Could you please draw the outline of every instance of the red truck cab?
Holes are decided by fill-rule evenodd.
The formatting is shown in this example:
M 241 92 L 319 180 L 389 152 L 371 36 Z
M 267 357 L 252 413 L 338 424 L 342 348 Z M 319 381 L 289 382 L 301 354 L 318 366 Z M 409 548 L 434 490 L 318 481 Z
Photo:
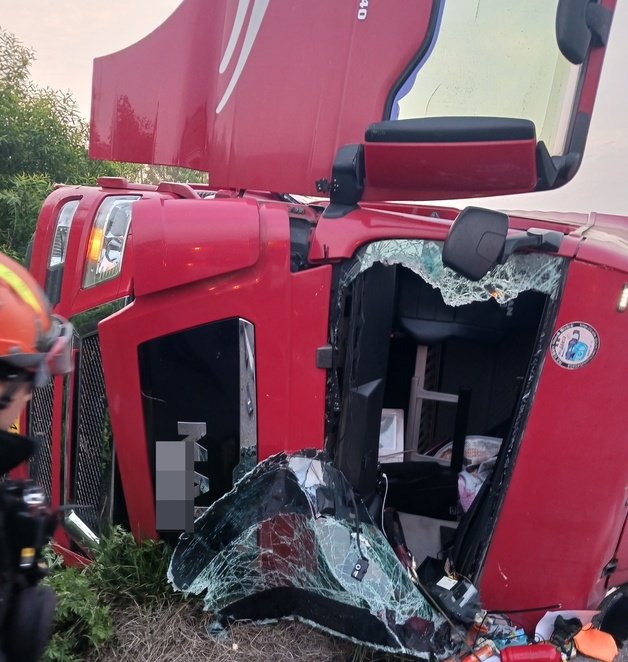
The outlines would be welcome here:
M 581 159 L 601 65 L 614 2 L 588 3 L 596 25 L 574 16 L 566 2 L 542 3 L 539 34 L 528 9 L 511 17 L 551 65 L 544 142 L 529 118 L 493 117 L 481 109 L 509 95 L 475 79 L 439 100 L 438 72 L 453 62 L 442 49 L 461 43 L 461 21 L 441 3 L 402 2 L 391 12 L 378 2 L 322 3 L 336 16 L 332 29 L 320 4 L 213 2 L 209 23 L 201 0 L 185 0 L 169 21 L 141 43 L 95 62 L 91 150 L 93 157 L 188 166 L 209 171 L 209 187 L 167 184 L 151 187 L 106 178 L 96 187 L 59 186 L 43 205 L 33 245 L 31 267 L 60 314 L 70 317 L 76 329 L 76 372 L 35 393 L 29 416 L 29 431 L 44 441 L 34 471 L 55 503 L 88 505 L 69 514 L 63 545 L 85 551 L 111 521 L 126 523 L 138 537 L 183 532 L 182 502 L 190 517 L 227 498 L 242 475 L 277 454 L 323 449 L 365 507 L 376 530 L 389 506 L 399 512 L 408 544 L 418 562 L 447 550 L 457 570 L 476 584 L 484 609 L 517 613 L 517 621 L 529 626 L 547 607 L 584 608 L 598 605 L 608 588 L 628 582 L 626 519 L 628 448 L 624 442 L 624 355 L 628 300 L 628 225 L 624 217 L 596 214 L 526 214 L 387 201 L 517 192 L 553 188 L 572 178 Z M 500 448 L 470 508 L 460 509 L 460 472 L 475 464 L 466 452 L 471 439 L 492 440 Z M 159 444 L 192 441 L 194 480 L 174 464 L 163 464 Z M 491 4 L 477 20 L 489 32 L 508 19 Z M 413 115 L 421 103 L 432 98 L 445 117 Z M 457 98 L 469 103 L 469 117 L 452 107 Z M 316 43 L 316 55 L 288 58 Z M 387 451 L 382 431 L 395 428 Z M 412 652 L 408 642 L 383 647 Z M 173 53 L 167 43 L 187 44 Z M 468 43 L 483 44 L 480 31 Z

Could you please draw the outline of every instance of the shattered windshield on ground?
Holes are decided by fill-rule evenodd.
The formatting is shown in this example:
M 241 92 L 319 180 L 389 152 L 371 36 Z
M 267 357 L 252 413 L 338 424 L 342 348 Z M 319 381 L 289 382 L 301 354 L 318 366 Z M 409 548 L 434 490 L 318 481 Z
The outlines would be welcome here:
M 168 577 L 174 588 L 186 594 L 204 594 L 205 608 L 218 616 L 263 621 L 285 617 L 295 617 L 359 643 L 387 651 L 425 657 L 446 658 L 451 652 L 451 632 L 445 619 L 432 608 L 410 579 L 383 534 L 373 523 L 366 509 L 345 478 L 322 453 L 311 451 L 293 455 L 279 454 L 262 462 L 235 485 L 234 489 L 216 502 L 196 521 L 194 534 L 182 534 L 171 561 Z
M 498 265 L 478 281 L 473 281 L 444 266 L 442 259 L 443 243 L 434 241 L 393 239 L 370 243 L 359 251 L 352 266 L 346 273 L 341 283 L 341 290 L 353 281 L 356 276 L 378 263 L 389 265 L 398 264 L 408 268 L 420 276 L 433 287 L 438 289 L 447 305 L 459 306 L 492 298 L 503 305 L 525 291 L 536 291 L 549 295 L 553 300 L 558 293 L 562 277 L 562 258 L 541 253 L 515 253 L 502 265 Z

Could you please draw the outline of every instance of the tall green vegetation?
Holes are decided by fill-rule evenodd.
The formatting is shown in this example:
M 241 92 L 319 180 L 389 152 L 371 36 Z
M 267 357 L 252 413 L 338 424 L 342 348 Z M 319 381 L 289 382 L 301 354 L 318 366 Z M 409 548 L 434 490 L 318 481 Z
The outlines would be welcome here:
M 164 180 L 178 180 L 202 183 L 207 181 L 207 174 L 178 168 L 115 163 L 90 160 L 87 155 L 88 125 L 79 112 L 76 102 L 70 94 L 36 86 L 31 77 L 30 68 L 35 56 L 33 51 L 0 26 L 0 250 L 8 253 L 19 259 L 24 256 L 28 242 L 33 232 L 41 203 L 56 183 L 93 184 L 99 176 L 124 176 L 139 182 L 154 183 Z
M 136 166 L 90 161 L 87 156 L 88 127 L 71 95 L 47 88 L 40 88 L 33 83 L 30 72 L 35 52 L 22 44 L 14 35 L 0 28 L 0 249 L 18 257 L 23 256 L 34 227 L 40 205 L 55 183 L 92 183 L 100 175 L 133 175 L 133 169 L 140 170 Z
M 113 527 L 101 540 L 94 552 L 92 562 L 84 568 L 62 566 L 60 559 L 49 550 L 48 559 L 51 574 L 45 581 L 57 594 L 57 605 L 54 630 L 50 644 L 44 656 L 44 662 L 77 662 L 86 658 L 90 652 L 94 653 L 115 639 L 114 617 L 116 613 L 123 614 L 132 603 L 147 606 L 177 604 L 182 602 L 181 596 L 173 592 L 165 578 L 171 552 L 163 543 L 150 540 L 136 543 L 131 534 L 118 527 Z

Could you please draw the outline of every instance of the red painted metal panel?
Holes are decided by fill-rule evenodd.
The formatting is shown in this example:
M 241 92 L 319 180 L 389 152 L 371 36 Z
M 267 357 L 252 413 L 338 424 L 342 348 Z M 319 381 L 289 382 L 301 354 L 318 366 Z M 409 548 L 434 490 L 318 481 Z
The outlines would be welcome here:
M 356 209 L 340 219 L 321 216 L 317 223 L 310 248 L 309 259 L 315 261 L 326 259 L 335 260 L 352 257 L 357 249 L 363 244 L 381 239 L 399 238 L 444 240 L 451 224 L 450 220 L 443 220 L 436 218 L 425 218 L 366 209 Z
M 64 484 L 64 476 L 70 476 L 69 470 L 70 460 L 61 448 L 65 437 L 69 432 L 65 425 L 71 420 L 72 410 L 71 412 L 72 402 L 65 402 L 64 392 L 66 379 L 73 379 L 74 375 L 67 377 L 53 377 L 54 395 L 51 426 L 51 468 L 51 503 L 55 506 L 68 502 L 66 494 L 62 494 L 63 489 L 69 486 Z M 66 531 L 60 526 L 54 537 L 60 544 L 69 545 L 69 538 Z M 63 411 L 64 404 L 71 409 L 67 412 Z M 62 467 L 64 461 L 66 466 Z
M 537 184 L 536 161 L 536 140 L 525 140 L 454 143 L 364 143 L 364 155 L 366 176 L 364 200 L 409 199 L 468 197 L 532 191 Z
M 251 199 L 209 200 L 168 200 L 152 198 L 135 202 L 133 209 L 133 232 L 134 244 L 142 246 L 142 259 L 135 264 L 134 279 L 134 292 L 139 296 L 252 266 L 258 260 L 260 249 L 258 204 Z
M 316 225 L 310 249 L 309 259 L 314 262 L 324 260 L 337 260 L 351 258 L 359 247 L 373 241 L 389 239 L 419 239 L 444 241 L 451 225 L 451 221 L 457 216 L 459 210 L 433 208 L 438 217 L 430 217 L 430 208 L 416 208 L 390 203 L 384 206 L 379 205 L 371 207 L 366 205 L 349 213 L 340 219 L 321 216 Z M 512 230 L 524 231 L 533 227 L 574 234 L 564 236 L 558 254 L 562 256 L 573 257 L 582 238 L 569 224 L 529 218 L 510 216 L 510 226 Z
M 131 525 L 136 535 L 155 535 L 154 501 L 143 416 L 137 350 L 140 344 L 153 338 L 221 319 L 240 317 L 254 323 L 255 333 L 258 415 L 258 449 L 260 460 L 275 452 L 296 450 L 304 446 L 322 448 L 325 392 L 325 372 L 315 366 L 316 348 L 326 343 L 328 306 L 330 285 L 330 266 L 295 274 L 290 274 L 290 239 L 286 205 L 261 204 L 260 215 L 261 257 L 252 267 L 240 270 L 236 280 L 230 275 L 222 275 L 137 298 L 131 305 L 99 324 L 102 357 L 113 431 Z M 135 249 L 139 254 L 144 247 L 136 245 Z
M 628 218 L 617 216 L 592 213 L 591 218 L 591 225 L 584 230 L 583 234 L 586 240 L 581 245 L 577 255 L 579 260 L 605 265 L 611 268 L 626 269 L 626 256 L 628 252 Z
M 606 582 L 601 570 L 613 557 L 626 514 L 625 494 L 628 462 L 628 446 L 625 442 L 625 419 L 626 401 L 624 356 L 628 331 L 628 314 L 618 312 L 616 307 L 627 273 L 576 262 L 571 264 L 555 329 L 574 321 L 586 322 L 594 327 L 599 336 L 599 349 L 591 361 L 576 369 L 564 369 L 552 359 L 548 352 L 509 486 L 489 548 L 480 585 L 486 609 L 508 610 L 524 609 L 560 603 L 564 608 L 594 607 L 603 597 Z M 533 613 L 519 619 L 531 625 L 540 614 Z
M 382 119 L 387 95 L 410 61 L 428 39 L 431 17 L 438 3 L 396 0 L 394 12 L 386 2 L 370 2 L 367 20 L 358 18 L 359 2 L 274 0 L 256 0 L 245 15 L 238 33 L 238 2 L 186 0 L 159 29 L 132 47 L 94 61 L 90 155 L 94 158 L 178 165 L 209 171 L 209 184 L 216 186 L 316 194 L 315 181 L 329 177 L 337 146 L 361 141 L 368 124 Z
M 327 370 L 315 368 L 316 356 L 316 349 L 327 342 L 329 317 L 329 306 L 331 283 L 331 266 L 324 266 L 317 269 L 300 272 L 291 276 L 291 330 L 290 337 L 297 341 L 292 343 L 290 369 L 290 430 L 288 434 L 289 443 L 292 450 L 299 450 L 305 448 L 323 448 L 325 415 L 325 401 Z

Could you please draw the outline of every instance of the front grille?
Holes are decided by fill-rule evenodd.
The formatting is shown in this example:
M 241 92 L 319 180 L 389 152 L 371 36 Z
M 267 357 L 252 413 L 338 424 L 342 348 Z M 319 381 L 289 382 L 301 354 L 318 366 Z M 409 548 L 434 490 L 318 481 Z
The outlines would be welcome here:
M 54 385 L 50 379 L 45 386 L 34 389 L 29 412 L 29 424 L 28 435 L 38 442 L 38 447 L 30 465 L 30 476 L 44 491 L 48 499 L 51 500 L 52 475 L 51 460 L 52 426 L 53 393 Z
M 77 436 L 74 444 L 73 499 L 79 506 L 88 506 L 80 509 L 77 514 L 93 531 L 98 532 L 102 529 L 103 518 L 107 518 L 111 497 L 111 477 L 113 448 L 111 430 L 107 408 L 99 340 L 98 334 L 84 338 L 81 343 L 79 367 L 79 390 L 77 406 Z

